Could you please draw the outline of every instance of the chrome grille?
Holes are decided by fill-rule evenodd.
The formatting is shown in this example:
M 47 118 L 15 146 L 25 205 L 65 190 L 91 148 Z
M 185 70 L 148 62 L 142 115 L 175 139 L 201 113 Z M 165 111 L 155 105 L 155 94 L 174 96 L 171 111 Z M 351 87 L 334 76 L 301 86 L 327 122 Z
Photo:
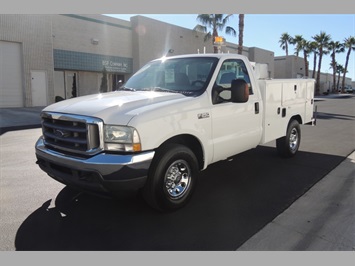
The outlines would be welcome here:
M 102 121 L 99 119 L 81 116 L 56 113 L 43 112 L 42 115 L 42 127 L 44 140 L 46 145 L 64 151 L 85 154 L 91 154 L 102 150 L 101 139 L 102 125 Z

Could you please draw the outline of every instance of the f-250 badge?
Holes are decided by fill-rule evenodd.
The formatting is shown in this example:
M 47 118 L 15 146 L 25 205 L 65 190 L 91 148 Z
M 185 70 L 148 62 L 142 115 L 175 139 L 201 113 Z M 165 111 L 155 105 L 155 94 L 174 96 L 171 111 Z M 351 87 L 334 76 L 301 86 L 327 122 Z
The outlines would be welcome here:
M 201 113 L 196 116 L 198 116 L 198 120 L 199 119 L 209 118 L 210 117 L 209 113 L 205 112 L 207 113 Z

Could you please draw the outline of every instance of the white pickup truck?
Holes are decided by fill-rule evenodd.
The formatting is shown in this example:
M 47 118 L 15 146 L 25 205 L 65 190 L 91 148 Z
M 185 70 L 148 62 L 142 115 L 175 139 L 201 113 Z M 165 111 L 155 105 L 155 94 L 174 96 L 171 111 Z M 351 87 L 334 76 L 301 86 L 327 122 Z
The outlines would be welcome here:
M 267 79 L 267 73 L 261 65 L 251 64 L 245 56 L 230 54 L 197 54 L 161 58 L 149 62 L 130 78 L 118 91 L 75 98 L 59 102 L 46 107 L 41 113 L 43 134 L 36 143 L 37 162 L 41 169 L 54 179 L 69 186 L 91 192 L 116 194 L 123 190 L 139 189 L 145 199 L 152 207 L 162 211 L 173 210 L 184 206 L 189 200 L 195 187 L 199 172 L 205 169 L 211 164 L 276 139 L 277 150 L 283 157 L 293 157 L 299 149 L 301 138 L 300 124 L 314 124 L 314 79 Z

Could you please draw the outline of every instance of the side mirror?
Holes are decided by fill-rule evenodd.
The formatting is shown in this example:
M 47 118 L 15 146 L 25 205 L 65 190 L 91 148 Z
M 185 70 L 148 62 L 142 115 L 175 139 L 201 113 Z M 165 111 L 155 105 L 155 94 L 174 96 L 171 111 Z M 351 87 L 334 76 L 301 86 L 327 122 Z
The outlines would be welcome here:
M 231 87 L 231 101 L 235 103 L 244 103 L 248 101 L 249 97 L 249 89 L 248 85 L 245 80 L 239 79 L 234 79 L 236 80 L 232 80 Z

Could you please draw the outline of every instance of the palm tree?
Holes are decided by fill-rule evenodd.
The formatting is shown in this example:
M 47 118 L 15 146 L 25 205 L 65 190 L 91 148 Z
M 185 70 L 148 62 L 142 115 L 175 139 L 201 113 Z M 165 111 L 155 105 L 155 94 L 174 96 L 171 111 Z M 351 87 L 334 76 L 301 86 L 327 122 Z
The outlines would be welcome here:
M 318 51 L 319 55 L 318 68 L 316 80 L 316 88 L 315 92 L 317 96 L 318 95 L 320 94 L 320 77 L 322 58 L 323 54 L 327 54 L 328 52 L 327 47 L 328 49 L 328 45 L 331 39 L 331 36 L 325 32 L 322 32 L 321 30 L 320 34 L 311 37 L 317 42 L 318 46 Z
M 285 32 L 284 34 L 283 32 L 279 41 L 280 45 L 281 48 L 286 51 L 286 56 L 288 56 L 288 50 L 289 44 L 293 43 L 292 42 L 292 38 L 289 34 Z
M 238 50 L 238 54 L 242 54 L 243 46 L 243 40 L 244 24 L 244 14 L 239 14 L 239 33 Z
M 340 82 L 340 77 L 342 73 L 346 73 L 345 71 L 345 67 L 344 69 L 343 65 L 336 63 L 336 72 L 338 75 L 338 79 L 336 89 L 336 91 L 338 91 Z
M 292 44 L 296 45 L 295 50 L 295 54 L 297 58 L 299 55 L 299 53 L 302 49 L 303 44 L 304 40 L 305 39 L 301 36 L 303 35 L 295 35 L 294 39 L 293 37 L 291 43 Z
M 295 51 L 296 56 L 298 59 L 299 53 L 299 52 L 303 51 L 303 55 L 305 67 L 305 77 L 308 77 L 309 75 L 309 69 L 308 56 L 311 51 L 311 49 L 310 42 L 306 41 L 302 36 L 303 35 L 294 35 L 296 36 L 292 39 L 292 43 L 295 44 L 296 44 Z
M 345 85 L 345 81 L 347 70 L 349 59 L 351 51 L 351 50 L 355 50 L 355 38 L 354 36 L 350 36 L 344 40 L 344 44 L 345 48 L 348 48 L 348 52 L 347 52 L 345 64 L 343 76 L 342 83 L 342 90 L 344 90 Z
M 225 28 L 225 32 L 226 34 L 230 34 L 235 37 L 236 33 L 235 29 L 231 27 L 226 25 L 229 19 L 233 14 L 226 15 L 222 14 L 198 14 L 197 19 L 202 25 L 199 24 L 194 27 L 194 30 L 200 31 L 206 33 L 204 40 L 206 41 L 210 39 L 212 36 L 212 44 L 214 44 L 215 37 L 219 36 L 218 35 L 218 31 L 223 31 L 224 27 Z M 215 45 L 214 48 L 214 53 L 218 53 L 218 49 Z M 207 32 L 208 28 L 212 29 L 212 34 L 210 30 Z
M 304 59 L 305 69 L 305 77 L 307 77 L 308 79 L 309 73 L 309 67 L 308 56 L 311 51 L 311 47 L 310 42 L 303 39 L 299 44 L 300 51 L 301 50 L 303 50 Z
M 336 90 L 335 86 L 336 81 L 337 65 L 335 57 L 336 53 L 341 53 L 345 51 L 344 46 L 343 44 L 338 41 L 333 41 L 329 42 L 329 48 L 331 52 L 331 66 L 333 70 L 333 87 L 332 89 L 334 93 Z
M 317 48 L 318 46 L 316 42 L 314 41 L 310 42 L 309 43 L 310 52 L 312 52 L 314 57 L 313 58 L 313 68 L 312 77 L 314 80 L 315 76 L 316 70 L 317 59 L 318 51 L 317 53 L 318 48 Z

